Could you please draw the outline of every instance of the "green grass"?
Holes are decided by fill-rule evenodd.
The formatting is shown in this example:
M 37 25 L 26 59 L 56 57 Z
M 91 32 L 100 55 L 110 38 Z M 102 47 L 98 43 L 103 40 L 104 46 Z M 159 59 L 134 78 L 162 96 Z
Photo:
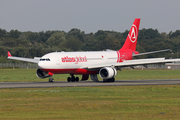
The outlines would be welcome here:
M 41 88 L 5 89 L 0 89 L 0 118 L 1 120 L 5 119 L 12 120 L 36 119 L 40 120 L 53 119 L 79 120 L 79 119 L 86 120 L 100 120 L 104 119 L 113 120 L 135 120 L 133 119 L 142 120 L 160 120 L 158 119 L 167 120 L 178 120 L 180 117 L 180 85 L 157 85 L 153 86 L 112 86 L 90 87 L 74 87 L 52 88 Z
M 180 70 L 147 70 L 149 69 L 142 70 L 138 70 L 134 69 L 136 70 L 123 70 L 119 72 L 118 73 L 116 77 L 116 79 L 121 80 L 140 80 L 155 79 L 180 79 Z
M 158 119 L 166 120 L 173 119 L 178 120 L 180 117 L 180 85 L 152 85 L 150 86 L 111 86 L 89 87 L 79 87 L 45 88 L 38 88 L 0 89 L 0 120 L 8 119 L 9 120 L 13 120 L 36 119 L 40 120 L 49 119 L 64 119 L 69 120 L 73 119 L 77 120 L 81 119 L 90 120 L 94 119 L 99 120 L 103 119 L 118 120 L 135 120 L 133 119 L 142 120 L 152 120 L 160 120 Z M 121 80 L 134 80 L 157 79 L 180 79 L 180 70 L 124 70 L 117 73 L 116 79 Z M 22 69 L 0 69 L 0 82 L 25 82 L 42 81 L 46 81 L 49 79 L 41 79 L 37 78 L 35 74 L 36 70 L 28 69 L 30 70 Z M 54 75 L 55 81 L 66 81 L 66 78 L 70 75 Z
M 127 70 L 125 69 L 121 71 L 118 71 L 118 73 L 116 76 L 116 80 L 138 80 L 155 79 L 180 79 L 180 70 Z M 43 81 L 48 81 L 48 78 L 44 79 L 41 79 L 36 76 L 36 70 L 34 69 L 0 69 L 0 82 L 26 82 Z M 56 80 L 54 81 L 66 81 L 67 77 L 71 76 L 68 74 L 56 74 L 52 77 Z M 81 80 L 81 76 L 79 76 L 80 78 Z M 98 79 L 102 80 L 101 78 Z

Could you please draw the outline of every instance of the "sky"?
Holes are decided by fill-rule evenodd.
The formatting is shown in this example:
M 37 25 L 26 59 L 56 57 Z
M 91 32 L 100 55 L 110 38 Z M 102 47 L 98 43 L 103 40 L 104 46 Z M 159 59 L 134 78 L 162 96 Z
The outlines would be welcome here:
M 140 29 L 144 28 L 148 29 L 149 28 L 157 29 L 160 33 L 164 32 L 168 33 L 172 31 L 180 30 L 180 0 L 0 0 L 0 28 L 8 31 L 16 29 L 23 32 L 26 31 L 30 31 L 35 32 L 51 30 L 69 31 L 73 28 L 77 28 L 86 33 L 96 32 L 99 30 L 107 30 L 112 31 L 123 32 L 130 29 L 133 22 L 135 18 L 141 18 Z

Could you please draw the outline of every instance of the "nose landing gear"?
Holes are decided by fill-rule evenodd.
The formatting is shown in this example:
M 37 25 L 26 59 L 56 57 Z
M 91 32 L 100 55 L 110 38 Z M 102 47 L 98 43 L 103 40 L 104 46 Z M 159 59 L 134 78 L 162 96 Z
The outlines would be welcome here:
M 79 77 L 75 77 L 73 74 L 69 74 L 72 76 L 67 78 L 67 82 L 79 82 Z
M 53 80 L 52 75 L 49 79 L 49 82 L 54 82 L 54 78 Z

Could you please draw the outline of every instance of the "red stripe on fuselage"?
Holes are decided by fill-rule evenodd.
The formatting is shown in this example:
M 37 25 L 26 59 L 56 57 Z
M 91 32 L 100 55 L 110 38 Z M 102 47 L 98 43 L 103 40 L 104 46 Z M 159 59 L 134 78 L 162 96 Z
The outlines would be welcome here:
M 96 71 L 89 71 L 85 69 L 79 69 L 81 68 L 77 69 L 40 69 L 45 72 L 50 72 L 56 74 L 98 74 L 98 73 L 97 69 Z
M 115 51 L 117 52 L 118 59 L 117 57 L 117 62 L 120 62 L 121 58 L 120 57 L 120 52 L 119 51 Z

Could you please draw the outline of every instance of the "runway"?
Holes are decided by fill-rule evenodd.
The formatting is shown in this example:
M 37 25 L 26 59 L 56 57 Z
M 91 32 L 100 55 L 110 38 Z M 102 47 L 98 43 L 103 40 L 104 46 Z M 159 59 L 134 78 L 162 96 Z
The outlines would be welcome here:
M 65 81 L 55 81 L 54 83 L 44 82 L 4 82 L 0 83 L 0 89 L 5 88 L 40 88 L 57 87 L 69 87 L 90 86 L 121 86 L 138 85 L 165 85 L 180 84 L 180 80 L 125 80 L 123 81 L 107 82 L 98 82 L 88 81 L 72 82 L 69 83 Z

